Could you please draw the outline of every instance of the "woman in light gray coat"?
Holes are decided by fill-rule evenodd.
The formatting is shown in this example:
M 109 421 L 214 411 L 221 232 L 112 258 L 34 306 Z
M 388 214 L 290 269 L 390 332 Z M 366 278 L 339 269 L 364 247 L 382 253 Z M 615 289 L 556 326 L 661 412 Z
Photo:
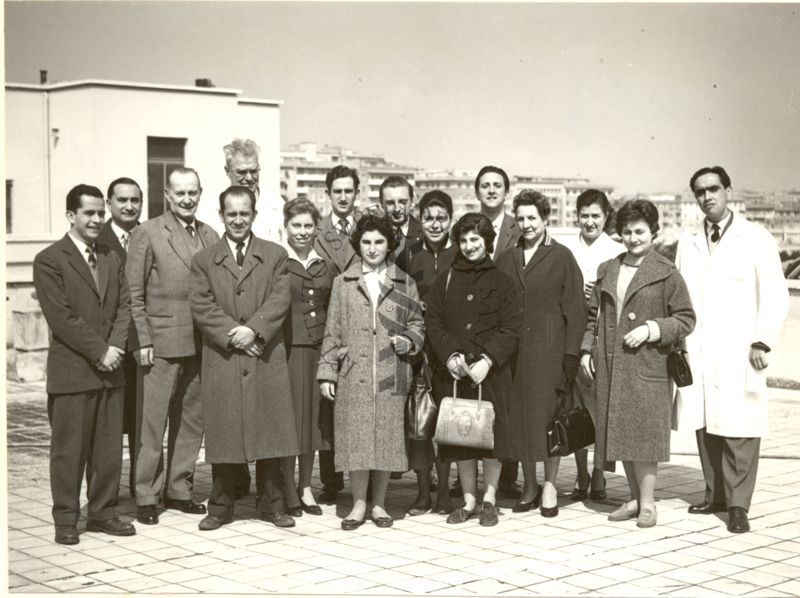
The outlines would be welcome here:
M 351 530 L 358 528 L 365 521 L 367 488 L 370 470 L 373 474 L 372 495 L 373 499 L 372 520 L 379 527 L 390 527 L 394 522 L 383 507 L 390 471 L 404 471 L 408 468 L 404 428 L 404 408 L 412 376 L 409 358 L 423 349 L 424 329 L 421 306 L 414 281 L 392 263 L 386 263 L 386 255 L 393 250 L 394 239 L 388 219 L 366 215 L 358 223 L 350 241 L 361 259 L 334 280 L 317 376 L 322 396 L 334 402 L 334 437 L 336 470 L 349 471 L 354 502 L 352 510 L 342 522 L 342 529 Z
M 667 357 L 675 343 L 686 337 L 694 328 L 695 316 L 685 282 L 673 264 L 652 249 L 653 239 L 658 229 L 658 211 L 653 203 L 645 200 L 634 200 L 623 205 L 618 214 L 616 227 L 628 252 L 601 264 L 589 306 L 589 317 L 581 348 L 581 370 L 596 383 L 596 450 L 607 471 L 613 470 L 613 461 L 622 460 L 631 491 L 631 500 L 609 515 L 610 521 L 620 521 L 636 517 L 639 528 L 656 525 L 655 490 L 658 461 L 669 461 L 673 387 L 667 371 Z

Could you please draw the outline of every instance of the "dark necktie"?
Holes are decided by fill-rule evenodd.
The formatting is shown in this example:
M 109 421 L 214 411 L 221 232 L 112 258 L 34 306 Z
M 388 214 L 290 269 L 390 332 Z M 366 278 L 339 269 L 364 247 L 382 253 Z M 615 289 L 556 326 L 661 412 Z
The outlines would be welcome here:
M 87 246 L 85 250 L 87 254 L 87 260 L 93 280 L 99 290 L 98 276 L 97 271 L 97 260 L 95 250 L 93 246 Z
M 243 264 L 244 260 L 244 252 L 243 254 L 244 243 L 241 241 L 236 244 L 236 259 L 237 265 L 241 268 Z
M 196 238 L 195 237 L 195 231 L 196 233 L 194 226 L 190 224 L 186 226 L 186 230 L 189 234 L 192 239 Z
M 716 243 L 720 240 L 720 228 L 718 224 L 714 223 L 712 226 L 712 232 L 710 236 L 710 238 L 711 242 Z
M 340 219 L 338 222 L 338 226 L 340 233 L 340 235 L 345 236 L 349 235 L 348 234 L 349 228 L 349 224 L 347 220 L 345 219 Z

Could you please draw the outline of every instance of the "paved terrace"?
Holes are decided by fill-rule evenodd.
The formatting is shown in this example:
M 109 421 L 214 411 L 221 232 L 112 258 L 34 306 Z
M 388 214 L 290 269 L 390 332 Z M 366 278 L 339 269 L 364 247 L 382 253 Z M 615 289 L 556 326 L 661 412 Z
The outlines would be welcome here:
M 387 507 L 396 521 L 392 529 L 379 529 L 368 523 L 355 532 L 340 531 L 340 519 L 349 511 L 350 494 L 343 492 L 337 505 L 323 506 L 323 517 L 302 516 L 294 529 L 280 529 L 256 519 L 252 494 L 237 503 L 236 521 L 214 532 L 198 532 L 199 517 L 172 511 L 162 512 L 160 526 L 137 525 L 137 536 L 125 538 L 82 532 L 80 545 L 71 547 L 54 544 L 47 465 L 49 435 L 43 384 L 8 384 L 8 585 L 10 592 L 151 593 L 250 593 L 400 595 L 700 596 L 800 596 L 800 441 L 796 432 L 800 414 L 800 391 L 770 389 L 772 435 L 763 442 L 758 484 L 751 512 L 752 533 L 732 536 L 725 528 L 727 516 L 688 516 L 688 504 L 702 499 L 703 481 L 692 438 L 675 437 L 672 461 L 659 467 L 657 527 L 642 530 L 634 522 L 609 523 L 605 516 L 626 498 L 626 481 L 621 473 L 608 475 L 608 501 L 573 503 L 566 497 L 576 476 L 573 458 L 564 459 L 559 479 L 560 515 L 547 521 L 536 512 L 511 514 L 512 500 L 499 501 L 503 511 L 498 527 L 482 528 L 474 520 L 458 526 L 446 525 L 444 517 L 430 514 L 415 518 L 402 518 L 416 493 L 413 473 L 391 482 Z M 210 489 L 210 467 L 200 457 L 196 475 L 197 498 L 207 499 Z M 135 519 L 135 506 L 122 487 L 119 510 L 125 520 Z M 121 479 L 127 480 L 127 460 Z M 78 529 L 85 528 L 85 512 Z

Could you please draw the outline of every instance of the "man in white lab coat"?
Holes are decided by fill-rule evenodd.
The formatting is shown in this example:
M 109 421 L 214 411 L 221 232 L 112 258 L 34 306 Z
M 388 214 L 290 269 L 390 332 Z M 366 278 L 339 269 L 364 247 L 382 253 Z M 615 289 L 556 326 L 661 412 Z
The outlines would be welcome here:
M 708 514 L 728 511 L 728 531 L 735 533 L 749 532 L 748 512 L 756 479 L 761 437 L 767 434 L 768 420 L 766 374 L 769 352 L 775 345 L 788 309 L 788 293 L 775 240 L 767 230 L 727 208 L 733 193 L 730 178 L 721 166 L 700 168 L 690 179 L 690 186 L 705 217 L 702 231 L 685 236 L 679 241 L 676 263 L 687 284 L 697 317 L 697 326 L 686 342 L 694 383 L 678 391 L 679 429 L 696 429 L 698 449 L 706 484 L 705 501 L 688 507 L 691 514 Z

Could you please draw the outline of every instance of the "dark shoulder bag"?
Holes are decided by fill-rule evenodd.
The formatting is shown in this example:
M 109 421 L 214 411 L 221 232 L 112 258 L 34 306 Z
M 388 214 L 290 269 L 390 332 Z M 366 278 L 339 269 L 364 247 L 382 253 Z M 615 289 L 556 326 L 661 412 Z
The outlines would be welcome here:
M 584 403 L 582 398 L 578 392 L 580 405 L 576 406 L 571 403 L 575 394 L 574 385 L 570 384 L 568 390 L 556 389 L 558 400 L 557 407 L 547 431 L 547 447 L 549 456 L 567 456 L 578 450 L 589 446 L 595 442 L 595 431 L 591 416 Z

